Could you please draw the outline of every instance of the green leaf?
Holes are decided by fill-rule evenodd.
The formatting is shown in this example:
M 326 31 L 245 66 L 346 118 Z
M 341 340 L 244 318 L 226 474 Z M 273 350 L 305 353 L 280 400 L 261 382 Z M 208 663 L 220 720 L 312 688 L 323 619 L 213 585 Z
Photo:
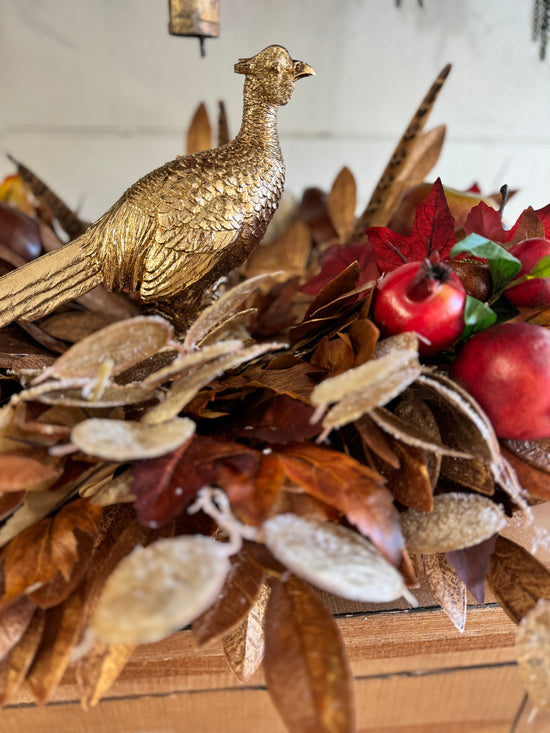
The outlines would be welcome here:
M 450 257 L 455 257 L 460 254 L 465 253 L 487 260 L 491 273 L 494 291 L 498 293 L 508 284 L 521 269 L 521 262 L 500 245 L 474 233 L 469 235 L 454 246 L 450 253 Z
M 477 299 L 467 294 L 465 303 L 464 318 L 465 326 L 460 338 L 460 340 L 464 340 L 473 334 L 487 328 L 495 323 L 497 319 L 497 315 L 488 304 Z
M 541 258 L 535 266 L 526 276 L 527 279 L 539 278 L 543 278 L 550 277 L 550 254 Z

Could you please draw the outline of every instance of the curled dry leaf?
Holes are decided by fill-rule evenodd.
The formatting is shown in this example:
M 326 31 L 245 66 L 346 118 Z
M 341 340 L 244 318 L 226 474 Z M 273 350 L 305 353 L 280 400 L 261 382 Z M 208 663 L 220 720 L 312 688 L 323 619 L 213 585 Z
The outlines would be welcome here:
M 282 348 L 282 343 L 269 343 L 267 344 L 256 344 L 240 350 L 236 353 L 228 354 L 198 367 L 189 374 L 173 383 L 164 401 L 150 409 L 143 417 L 143 423 L 154 425 L 169 420 L 179 413 L 196 395 L 202 387 L 227 370 L 258 357 L 266 352 Z
M 194 535 L 159 540 L 147 547 L 136 547 L 133 552 L 121 561 L 108 579 L 91 620 L 90 628 L 94 638 L 105 643 L 132 645 L 157 641 L 184 627 L 207 609 L 216 598 L 222 587 L 230 566 L 224 545 L 204 536 Z
M 452 551 L 477 544 L 497 533 L 506 526 L 507 521 L 503 510 L 488 498 L 480 495 L 460 493 L 448 493 L 435 496 L 433 513 L 425 513 L 410 508 L 401 515 L 401 526 L 407 548 L 412 553 L 430 554 Z
M 416 606 L 416 600 L 407 589 L 400 574 L 376 549 L 372 543 L 354 531 L 329 522 L 301 517 L 293 514 L 281 514 L 264 522 L 265 543 L 275 558 L 297 575 L 317 587 L 346 599 L 364 602 L 389 602 L 403 596 Z
M 111 461 L 120 462 L 158 457 L 175 450 L 187 442 L 195 432 L 195 423 L 187 418 L 175 418 L 168 422 L 152 425 L 137 422 L 94 418 L 76 424 L 71 433 L 71 441 L 84 453 Z
M 112 374 L 118 374 L 149 357 L 168 345 L 173 334 L 172 326 L 168 321 L 156 316 L 136 316 L 136 317 L 115 323 L 90 335 L 72 346 L 50 367 L 45 370 L 37 381 L 41 382 L 50 377 L 61 379 L 92 378 L 97 376 L 104 361 L 112 360 Z
M 273 585 L 266 611 L 264 669 L 268 691 L 287 728 L 290 733 L 303 733 L 307 731 L 318 733 L 351 733 L 354 729 L 354 709 L 352 693 L 352 679 L 343 644 L 336 624 L 331 614 L 311 588 L 294 576 L 290 576 L 286 582 L 279 581 Z
M 516 649 L 518 668 L 524 685 L 535 708 L 541 710 L 550 710 L 550 600 L 539 600 L 536 605 L 521 621 L 518 627 L 516 637 Z
M 264 658 L 265 640 L 264 628 L 266 608 L 270 592 L 270 584 L 264 583 L 260 588 L 259 594 L 241 624 L 223 637 L 222 641 L 224 653 L 231 669 L 241 682 L 247 681 L 258 668 Z
M 446 560 L 443 554 L 423 555 L 422 560 L 426 577 L 431 591 L 457 630 L 462 633 L 465 627 L 467 612 L 467 591 L 466 586 Z

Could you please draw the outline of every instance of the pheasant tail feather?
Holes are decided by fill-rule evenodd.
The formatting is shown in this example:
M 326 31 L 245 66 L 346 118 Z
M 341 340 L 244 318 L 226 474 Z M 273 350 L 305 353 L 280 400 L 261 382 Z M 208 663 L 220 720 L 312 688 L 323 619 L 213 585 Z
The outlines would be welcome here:
M 33 320 L 45 316 L 66 301 L 80 296 L 103 281 L 97 265 L 83 252 L 80 238 L 17 269 L 0 278 L 0 328 L 16 319 Z

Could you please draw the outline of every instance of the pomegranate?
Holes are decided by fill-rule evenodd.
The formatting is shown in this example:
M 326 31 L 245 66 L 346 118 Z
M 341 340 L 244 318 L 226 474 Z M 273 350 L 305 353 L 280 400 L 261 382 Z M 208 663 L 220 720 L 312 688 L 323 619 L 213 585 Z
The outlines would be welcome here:
M 493 326 L 476 334 L 465 343 L 453 365 L 451 373 L 454 379 L 465 387 L 478 402 L 491 421 L 497 435 L 503 438 L 524 440 L 550 438 L 550 331 L 541 326 L 517 322 L 508 322 Z
M 421 354 L 433 354 L 452 344 L 462 333 L 464 325 L 465 290 L 458 276 L 445 263 L 424 261 L 404 264 L 381 279 L 376 289 L 374 297 L 373 320 L 385 336 L 409 331 L 416 332 L 420 338 L 419 350 Z
M 550 277 L 538 277 L 526 280 L 510 288 L 505 291 L 506 296 L 514 305 L 522 307 L 541 307 L 550 305 Z M 550 256 L 550 241 L 542 238 L 530 238 L 517 243 L 510 248 L 509 252 L 520 260 L 522 267 L 517 276 L 518 278 L 531 272 L 537 263 L 544 257 Z

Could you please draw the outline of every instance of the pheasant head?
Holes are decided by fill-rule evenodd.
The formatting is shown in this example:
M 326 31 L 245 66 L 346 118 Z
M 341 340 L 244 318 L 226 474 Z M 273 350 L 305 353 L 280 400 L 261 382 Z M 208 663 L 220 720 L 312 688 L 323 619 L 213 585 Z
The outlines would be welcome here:
M 277 45 L 273 45 L 264 49 L 254 56 L 249 58 L 241 58 L 234 66 L 235 72 L 245 74 L 248 81 L 254 83 L 269 104 L 276 106 L 285 105 L 291 99 L 295 81 L 301 78 L 315 74 L 314 70 L 305 62 L 294 60 L 285 48 Z

